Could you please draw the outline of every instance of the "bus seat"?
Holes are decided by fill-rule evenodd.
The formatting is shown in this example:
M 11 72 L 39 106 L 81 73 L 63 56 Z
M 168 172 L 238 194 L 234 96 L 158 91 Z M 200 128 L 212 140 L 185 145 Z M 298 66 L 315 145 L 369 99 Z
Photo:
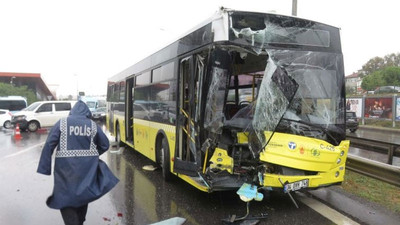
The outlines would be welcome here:
M 230 119 L 238 112 L 241 107 L 235 104 L 232 104 L 228 103 L 225 107 L 225 115 L 226 119 Z

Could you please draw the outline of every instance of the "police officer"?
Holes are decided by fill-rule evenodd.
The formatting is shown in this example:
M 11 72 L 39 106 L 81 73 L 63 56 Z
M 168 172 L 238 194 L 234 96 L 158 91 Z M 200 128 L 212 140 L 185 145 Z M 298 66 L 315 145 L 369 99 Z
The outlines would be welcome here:
M 46 201 L 48 207 L 55 209 L 60 209 L 65 225 L 81 225 L 85 221 L 88 205 L 88 203 L 98 199 L 109 191 L 118 183 L 118 179 L 114 176 L 105 163 L 99 159 L 99 155 L 103 154 L 109 147 L 109 143 L 108 139 L 102 130 L 91 119 L 91 112 L 84 102 L 78 101 L 71 110 L 69 116 L 58 121 L 51 130 L 42 151 L 37 171 L 39 173 L 47 175 L 51 175 L 51 161 L 54 150 L 56 147 L 54 170 L 54 186 L 53 193 Z

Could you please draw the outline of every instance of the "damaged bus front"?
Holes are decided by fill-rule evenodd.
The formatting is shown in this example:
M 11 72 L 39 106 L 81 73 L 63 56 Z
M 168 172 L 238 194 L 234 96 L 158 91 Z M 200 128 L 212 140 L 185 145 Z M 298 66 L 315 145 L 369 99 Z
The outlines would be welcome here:
M 196 56 L 195 65 L 198 76 L 181 82 L 180 112 L 178 140 L 174 161 L 174 172 L 187 181 L 202 190 L 207 191 L 238 189 L 245 183 L 270 190 L 279 189 L 288 192 L 306 188 L 316 188 L 339 183 L 343 181 L 349 142 L 345 140 L 345 100 L 343 59 L 340 46 L 339 29 L 311 21 L 284 16 L 230 11 L 224 19 L 229 28 L 229 41 L 216 42 L 206 51 Z

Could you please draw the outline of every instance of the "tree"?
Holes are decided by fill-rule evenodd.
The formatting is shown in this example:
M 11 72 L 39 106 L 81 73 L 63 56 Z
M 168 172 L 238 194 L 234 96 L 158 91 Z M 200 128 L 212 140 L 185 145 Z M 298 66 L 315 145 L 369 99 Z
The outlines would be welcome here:
M 385 64 L 385 62 L 383 58 L 379 57 L 375 57 L 371 59 L 368 62 L 362 66 L 361 76 L 364 77 L 369 75 L 376 71 L 377 71 L 383 68 Z
M 392 53 L 382 57 L 384 58 L 379 57 L 375 57 L 371 59 L 365 64 L 363 65 L 361 70 L 360 73 L 362 77 L 368 76 L 376 71 L 382 70 L 383 69 L 387 67 L 395 66 L 396 67 L 400 67 L 400 53 L 394 54 L 396 53 Z
M 392 67 L 387 67 L 383 69 L 376 71 L 369 75 L 363 78 L 361 86 L 363 89 L 368 91 L 373 90 L 380 86 L 400 86 L 400 67 L 390 66 Z
M 396 53 L 391 53 L 393 54 L 386 55 L 384 58 L 384 59 L 386 66 L 399 67 L 400 67 L 400 53 L 394 54 Z
M 0 83 L 0 96 L 21 96 L 26 98 L 28 103 L 29 104 L 30 104 L 38 100 L 35 93 L 26 86 L 22 86 L 16 87 L 10 84 L 4 83 Z
M 384 84 L 380 71 L 376 71 L 371 74 L 363 78 L 361 85 L 362 89 L 369 91 L 375 90 L 377 87 L 385 85 Z
M 386 86 L 387 85 L 400 86 L 400 67 L 390 66 L 392 67 L 387 67 L 381 71 L 381 75 L 383 80 Z

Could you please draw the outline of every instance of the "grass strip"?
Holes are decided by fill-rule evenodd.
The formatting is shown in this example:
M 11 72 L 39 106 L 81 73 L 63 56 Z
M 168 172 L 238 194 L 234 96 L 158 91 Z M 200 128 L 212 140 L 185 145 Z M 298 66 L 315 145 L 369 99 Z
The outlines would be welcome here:
M 400 188 L 390 184 L 368 177 L 357 173 L 352 171 L 347 170 L 344 180 L 342 184 L 342 188 L 346 191 L 370 201 L 378 204 L 396 213 L 400 213 Z

